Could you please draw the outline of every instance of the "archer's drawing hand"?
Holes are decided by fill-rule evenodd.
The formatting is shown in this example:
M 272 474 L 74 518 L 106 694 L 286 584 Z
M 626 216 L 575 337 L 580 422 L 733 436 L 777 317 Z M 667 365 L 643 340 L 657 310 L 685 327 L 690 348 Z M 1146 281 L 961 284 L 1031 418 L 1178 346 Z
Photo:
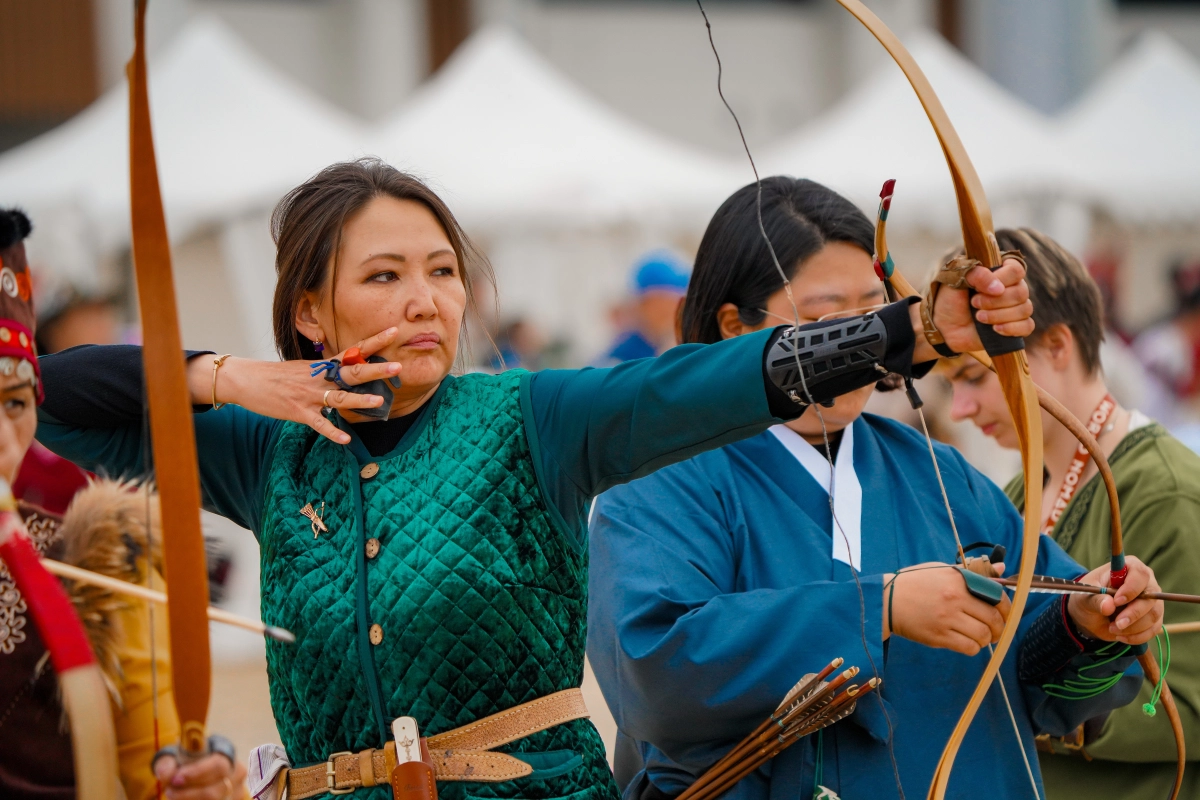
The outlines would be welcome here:
M 219 403 L 234 403 L 263 416 L 303 423 L 338 444 L 349 444 L 350 436 L 336 427 L 323 413 L 327 395 L 328 407 L 351 412 L 356 409 L 379 407 L 383 401 L 381 396 L 344 391 L 321 376 L 313 377 L 309 360 L 273 362 L 229 357 L 219 369 L 216 398 Z M 211 404 L 213 357 L 199 356 L 188 362 L 188 381 L 194 405 Z M 374 364 L 359 364 L 341 367 L 340 374 L 345 383 L 354 386 L 399 375 L 402 366 L 397 361 Z M 364 358 L 373 355 L 396 338 L 399 329 L 393 327 L 356 344 Z M 336 356 L 340 361 L 344 352 Z
M 1028 336 L 1034 331 L 1034 325 L 1028 287 L 1025 282 L 1025 268 L 1018 260 L 1010 258 L 1004 260 L 1000 268 L 994 272 L 980 266 L 968 273 L 967 281 L 977 293 L 972 298 L 966 289 L 954 290 L 943 288 L 938 294 L 933 311 L 934 320 L 950 348 L 958 353 L 983 350 L 972 317 L 972 311 L 981 323 L 993 325 L 998 333 L 1008 336 Z
M 969 656 L 977 655 L 983 648 L 999 639 L 1011 606 L 1007 594 L 998 606 L 992 606 L 971 595 L 957 567 L 948 564 L 928 563 L 905 568 L 896 575 L 893 585 L 891 632 L 910 640 L 932 647 L 947 649 Z M 885 590 L 884 603 L 884 629 L 887 637 L 887 595 Z
M 1161 632 L 1165 604 L 1161 600 L 1135 599 L 1144 591 L 1156 592 L 1161 591 L 1152 570 L 1137 558 L 1131 556 L 1126 559 L 1129 574 L 1115 597 L 1110 595 L 1071 594 L 1068 604 L 1068 612 L 1077 627 L 1094 638 L 1134 645 L 1145 643 Z M 1088 573 L 1078 582 L 1098 586 L 1108 586 L 1110 567 L 1106 565 Z
M 249 795 L 245 787 L 247 769 L 241 761 L 233 763 L 224 755 L 216 753 L 182 767 L 172 755 L 158 758 L 154 765 L 155 776 L 164 788 L 166 800 L 242 800 Z

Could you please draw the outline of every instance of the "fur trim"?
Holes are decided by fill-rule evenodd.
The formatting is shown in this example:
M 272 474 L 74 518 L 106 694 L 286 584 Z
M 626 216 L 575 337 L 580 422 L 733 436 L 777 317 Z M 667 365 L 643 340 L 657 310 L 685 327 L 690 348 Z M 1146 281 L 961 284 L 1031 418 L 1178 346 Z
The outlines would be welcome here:
M 147 583 L 147 535 L 148 523 L 154 548 L 150 563 L 162 573 L 158 497 L 146 486 L 131 481 L 91 480 L 88 486 L 76 494 L 65 514 L 60 528 L 64 562 L 111 577 L 143 585 Z M 133 600 L 105 589 L 80 582 L 64 581 L 115 699 L 120 701 L 116 687 L 123 681 L 116 618 L 118 613 L 129 608 Z

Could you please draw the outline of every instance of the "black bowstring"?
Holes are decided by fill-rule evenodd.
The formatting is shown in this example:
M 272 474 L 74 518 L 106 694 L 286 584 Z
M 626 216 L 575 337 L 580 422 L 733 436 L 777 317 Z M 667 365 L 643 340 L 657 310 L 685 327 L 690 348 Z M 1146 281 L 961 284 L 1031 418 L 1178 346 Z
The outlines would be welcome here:
M 795 316 L 794 323 L 796 329 L 800 327 L 798 310 L 791 289 L 790 282 L 780 263 L 764 224 L 762 214 L 762 182 L 738 116 L 724 95 L 722 86 L 723 66 L 713 37 L 712 26 L 701 0 L 695 0 L 704 20 L 711 49 L 717 64 L 717 89 L 720 99 L 734 121 L 744 150 L 754 174 L 756 186 L 756 212 L 758 228 L 781 280 Z M 834 478 L 835 472 L 827 429 L 822 415 L 809 390 L 797 348 L 793 348 L 802 389 L 809 406 L 813 408 L 820 421 L 827 459 L 830 467 L 829 506 L 833 522 L 842 536 L 849 554 L 851 550 L 848 539 L 837 518 L 834 506 Z M 851 573 L 858 593 L 860 609 L 860 631 L 863 648 L 871 667 L 874 677 L 883 680 L 871 654 L 866 635 L 865 596 L 855 566 L 851 564 Z M 894 729 L 881 690 L 875 693 L 888 729 L 887 747 L 900 800 L 905 799 L 894 749 Z

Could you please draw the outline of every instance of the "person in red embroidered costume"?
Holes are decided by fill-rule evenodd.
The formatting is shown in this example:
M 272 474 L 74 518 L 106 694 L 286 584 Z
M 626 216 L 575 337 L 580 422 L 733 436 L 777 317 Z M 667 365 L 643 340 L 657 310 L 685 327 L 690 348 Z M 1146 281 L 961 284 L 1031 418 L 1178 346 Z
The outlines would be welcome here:
M 1020 250 L 1024 255 L 1036 329 L 1026 340 L 1032 378 L 1080 419 L 1097 438 L 1112 467 L 1120 497 L 1127 552 L 1148 563 L 1165 591 L 1192 591 L 1200 564 L 1200 458 L 1140 411 L 1123 408 L 1110 393 L 1099 358 L 1105 328 L 1100 290 L 1079 261 L 1046 235 L 1027 229 L 996 231 L 1002 250 Z M 1166 797 L 1175 779 L 1172 733 L 1163 716 L 1147 717 L 1142 708 L 1151 691 L 1145 685 L 1138 701 L 1087 723 L 1066 738 L 1039 737 L 1038 746 L 1047 800 L 1058 800 L 1102 794 L 1137 800 Z M 1108 560 L 1110 512 L 1096 467 L 1069 432 L 1043 412 L 1046 483 L 1041 515 L 1043 530 L 1081 564 L 1100 564 Z M 1017 448 L 1016 436 L 996 376 L 966 356 L 943 366 L 954 388 L 952 417 L 970 420 L 1005 447 Z M 1169 681 L 1178 705 L 1192 754 L 1200 747 L 1200 637 L 1188 632 L 1172 638 Z M 1173 603 L 1164 609 L 1167 624 L 1200 620 L 1200 607 Z M 1180 797 L 1200 797 L 1200 769 L 1187 770 Z M 1018 507 L 1024 506 L 1020 476 L 1005 489 Z
M 159 611 L 153 624 L 144 600 L 128 600 L 105 589 L 70 582 L 64 587 L 81 620 L 110 689 L 122 787 L 128 800 L 155 798 L 157 782 L 149 764 L 158 744 L 179 738 L 179 726 L 171 698 L 169 646 L 165 613 Z M 57 678 L 46 657 L 46 647 L 7 568 L 0 561 L 0 797 L 10 800 L 68 800 L 77 796 L 70 733 L 64 725 Z M 148 527 L 157 526 L 154 504 L 144 488 L 111 481 L 97 481 L 77 492 L 63 516 L 25 502 L 18 503 L 19 514 L 38 554 L 118 579 L 162 588 L 161 555 L 157 547 L 147 559 L 147 540 L 162 541 L 158 531 L 148 537 Z M 35 343 L 35 325 L 24 242 L 32 227 L 24 212 L 0 209 L 0 478 L 11 482 L 28 454 L 37 429 L 37 406 L 43 396 Z M 244 782 L 245 769 L 216 754 L 206 760 L 204 778 L 185 786 L 167 786 L 166 797 L 175 800 L 215 800 L 244 796 L 235 790 Z M 150 646 L 152 634 L 159 642 L 157 649 Z

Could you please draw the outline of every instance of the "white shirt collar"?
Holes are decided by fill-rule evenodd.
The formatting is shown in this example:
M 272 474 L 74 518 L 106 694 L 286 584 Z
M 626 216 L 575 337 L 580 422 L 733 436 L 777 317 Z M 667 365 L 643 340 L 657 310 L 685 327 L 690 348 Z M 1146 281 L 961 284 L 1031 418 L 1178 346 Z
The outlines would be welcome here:
M 862 488 L 854 467 L 854 424 L 844 428 L 833 471 L 824 455 L 793 430 L 785 425 L 772 426 L 769 430 L 821 487 L 829 495 L 831 471 L 833 475 L 834 519 L 832 523 L 832 557 L 861 571 L 861 538 Z

